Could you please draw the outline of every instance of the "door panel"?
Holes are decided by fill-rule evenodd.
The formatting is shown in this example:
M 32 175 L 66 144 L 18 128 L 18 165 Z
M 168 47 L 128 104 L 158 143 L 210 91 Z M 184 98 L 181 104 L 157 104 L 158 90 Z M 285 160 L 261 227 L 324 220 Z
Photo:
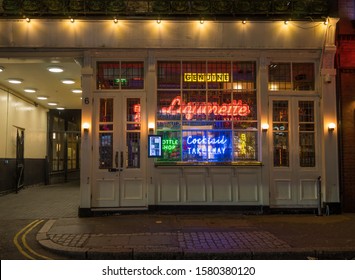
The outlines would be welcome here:
M 145 207 L 147 203 L 146 198 L 145 163 L 146 153 L 145 149 L 141 149 L 144 139 L 141 128 L 145 127 L 145 120 L 141 116 L 141 109 L 145 107 L 143 94 L 137 93 L 100 93 L 98 104 L 95 113 L 96 117 L 95 134 L 98 140 L 94 148 L 95 159 L 94 160 L 94 180 L 92 202 L 92 207 Z
M 317 98 L 285 97 L 272 97 L 270 100 L 270 118 L 272 122 L 272 133 L 270 133 L 270 154 L 272 154 L 270 174 L 270 206 L 275 207 L 305 207 L 317 205 L 317 179 L 320 174 L 320 158 L 318 132 L 318 124 L 317 119 L 318 117 Z

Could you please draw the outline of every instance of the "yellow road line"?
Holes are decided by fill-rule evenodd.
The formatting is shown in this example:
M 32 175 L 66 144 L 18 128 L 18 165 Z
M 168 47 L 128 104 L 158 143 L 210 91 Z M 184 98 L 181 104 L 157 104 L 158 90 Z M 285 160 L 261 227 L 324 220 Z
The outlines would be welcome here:
M 40 254 L 36 252 L 31 248 L 30 247 L 27 242 L 26 239 L 27 234 L 31 231 L 37 226 L 43 222 L 44 222 L 44 220 L 40 220 L 29 228 L 22 236 L 22 242 L 25 248 L 34 255 L 43 259 L 49 260 L 53 260 L 52 259 L 46 256 Z
M 34 220 L 34 221 L 27 225 L 18 232 L 16 234 L 13 239 L 13 242 L 17 248 L 20 253 L 28 259 L 35 260 L 35 258 L 26 252 L 22 247 L 19 242 L 19 237 L 22 233 L 21 240 L 22 242 L 24 247 L 31 253 L 35 256 L 45 259 L 49 260 L 51 259 L 47 257 L 40 254 L 36 252 L 32 249 L 29 246 L 26 240 L 26 238 L 27 234 L 37 226 L 45 220 Z
M 34 224 L 39 220 L 35 220 L 19 231 L 14 237 L 13 242 L 17 248 L 20 253 L 27 258 L 30 259 L 34 260 L 34 258 L 25 252 L 22 248 L 18 241 L 18 238 L 22 233 L 23 232 L 33 224 Z

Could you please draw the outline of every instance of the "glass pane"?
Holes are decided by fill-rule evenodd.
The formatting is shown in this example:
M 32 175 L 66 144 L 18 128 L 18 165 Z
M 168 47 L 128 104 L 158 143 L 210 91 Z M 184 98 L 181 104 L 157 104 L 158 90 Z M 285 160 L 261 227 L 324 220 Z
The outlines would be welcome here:
M 273 101 L 273 146 L 274 166 L 289 166 L 289 139 L 288 126 L 289 128 L 288 119 L 288 101 L 282 100 L 278 101 Z
M 97 89 L 117 89 L 119 88 L 120 80 L 120 67 L 119 62 L 98 62 L 97 65 Z
M 186 89 L 205 89 L 206 87 L 206 62 L 202 61 L 203 62 L 194 61 L 196 62 L 183 62 L 182 65 L 182 70 L 183 88 Z
M 113 166 L 113 134 L 111 133 L 99 133 L 99 168 L 101 169 L 105 169 L 112 168 Z
M 173 62 L 158 62 L 158 75 L 157 73 L 158 87 L 160 89 L 178 89 L 180 88 L 181 80 L 181 63 L 172 61 Z
M 144 63 L 142 62 L 121 62 L 121 80 L 120 78 L 121 85 L 121 89 L 143 89 L 144 87 Z
M 99 112 L 100 110 L 99 121 L 102 122 L 113 122 L 113 99 L 100 99 L 100 107 Z
M 256 89 L 256 67 L 255 62 L 234 62 L 233 65 L 233 89 L 239 91 L 255 91 Z
M 182 161 L 195 161 L 199 162 L 203 161 L 210 162 L 227 162 L 232 160 L 232 146 L 231 131 L 182 131 Z
M 299 101 L 298 105 L 299 119 L 299 159 L 301 167 L 315 167 L 316 162 L 315 159 L 315 126 L 314 105 L 314 101 Z
M 181 132 L 179 131 L 161 131 L 157 134 L 162 135 L 162 139 L 163 143 L 162 148 L 163 153 L 162 157 L 157 159 L 159 161 L 180 161 L 181 159 Z
M 180 120 L 181 118 L 181 95 L 180 91 L 158 91 L 157 102 L 157 119 L 160 120 Z
M 293 89 L 296 90 L 314 90 L 314 86 L 315 82 L 314 77 L 314 71 L 315 71 L 313 63 L 293 63 L 292 65 L 293 85 Z
M 271 63 L 269 66 L 269 84 L 268 86 L 269 90 L 273 91 L 284 90 L 290 90 L 291 88 L 291 64 L 289 63 Z
M 231 62 L 223 62 L 217 61 L 219 62 L 208 62 L 207 71 L 207 76 L 206 78 L 209 90 L 210 89 L 230 89 L 232 88 L 231 69 Z
M 140 132 L 128 132 L 126 142 L 127 140 L 127 150 L 128 148 L 127 157 L 126 168 L 139 168 L 140 166 Z
M 182 104 L 181 108 L 183 120 L 205 120 L 206 118 L 206 92 L 204 91 L 184 91 L 181 106 Z
M 141 115 L 141 110 L 140 99 L 138 98 L 128 98 L 127 101 L 127 118 L 126 116 L 127 124 L 127 130 L 138 130 L 140 129 Z
M 242 160 L 256 160 L 257 158 L 257 132 L 239 131 L 235 132 L 233 141 L 234 145 L 234 159 L 235 161 Z

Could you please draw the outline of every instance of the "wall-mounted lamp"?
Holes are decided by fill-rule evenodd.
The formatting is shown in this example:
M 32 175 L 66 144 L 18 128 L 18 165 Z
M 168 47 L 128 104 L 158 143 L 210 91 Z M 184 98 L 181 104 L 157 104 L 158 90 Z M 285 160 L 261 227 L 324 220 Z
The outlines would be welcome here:
M 88 137 L 89 132 L 90 124 L 85 122 L 84 124 L 83 122 L 82 128 L 83 126 L 84 138 L 87 139 Z
M 159 17 L 156 21 L 157 24 L 160 24 L 161 23 L 161 19 Z
M 149 134 L 153 134 L 155 129 L 155 124 L 154 123 L 150 123 L 149 122 L 148 127 Z
M 266 132 L 269 128 L 269 124 L 265 123 L 264 122 L 261 126 L 263 132 Z
M 328 126 L 328 130 L 329 132 L 333 132 L 334 131 L 336 126 L 335 123 L 329 123 Z

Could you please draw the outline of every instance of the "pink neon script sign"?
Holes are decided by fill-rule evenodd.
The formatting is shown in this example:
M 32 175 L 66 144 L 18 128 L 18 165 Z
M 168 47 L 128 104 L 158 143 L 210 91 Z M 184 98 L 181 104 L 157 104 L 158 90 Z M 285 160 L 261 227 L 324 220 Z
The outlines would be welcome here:
M 212 114 L 222 116 L 246 116 L 250 114 L 250 109 L 248 104 L 243 104 L 241 100 L 235 101 L 234 99 L 232 103 L 224 103 L 219 105 L 215 102 L 190 102 L 186 103 L 182 101 L 180 96 L 176 96 L 172 101 L 169 107 L 162 107 L 161 111 L 163 114 L 172 115 L 181 114 L 185 114 L 186 119 L 191 120 L 194 115 L 206 114 Z

